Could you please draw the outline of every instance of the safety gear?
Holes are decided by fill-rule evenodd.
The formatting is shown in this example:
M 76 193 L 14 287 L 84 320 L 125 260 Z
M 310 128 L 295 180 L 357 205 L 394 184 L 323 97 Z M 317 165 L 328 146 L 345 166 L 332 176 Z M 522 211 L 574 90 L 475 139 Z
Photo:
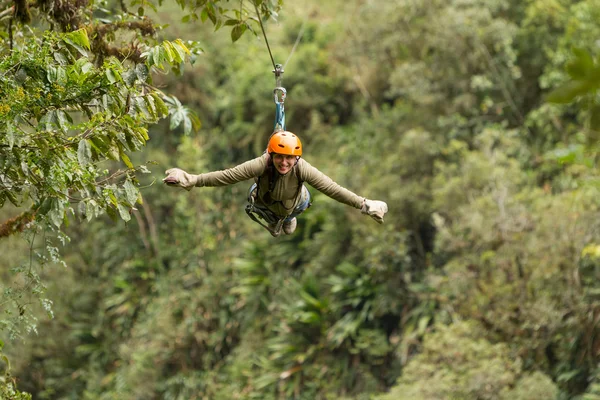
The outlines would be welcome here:
M 280 220 L 276 223 L 269 223 L 266 227 L 270 234 L 274 237 L 279 237 L 282 230 L 283 220 L 284 219 Z M 260 224 L 264 226 L 263 224 L 259 222 Z
M 278 131 L 272 135 L 270 139 L 267 147 L 267 151 L 269 154 L 274 153 L 297 156 L 300 157 L 302 154 L 302 145 L 300 139 L 294 134 L 288 131 Z
M 382 201 L 372 200 L 365 199 L 363 204 L 361 208 L 361 212 L 368 215 L 380 224 L 383 223 L 383 219 L 384 215 L 388 212 L 388 207 L 386 203 Z
M 288 235 L 292 234 L 295 230 L 297 226 L 297 220 L 295 217 L 290 220 L 286 220 L 283 225 L 283 230 L 286 235 Z
M 178 168 L 172 168 L 165 171 L 167 175 L 163 180 L 164 183 L 170 186 L 178 186 L 187 190 L 191 190 L 198 182 L 198 175 L 189 174 L 183 170 Z

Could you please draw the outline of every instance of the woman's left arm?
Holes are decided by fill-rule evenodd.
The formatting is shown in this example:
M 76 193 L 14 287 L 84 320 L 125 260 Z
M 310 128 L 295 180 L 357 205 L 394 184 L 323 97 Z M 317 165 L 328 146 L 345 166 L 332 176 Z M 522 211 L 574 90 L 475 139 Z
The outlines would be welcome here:
M 364 199 L 351 191 L 339 185 L 326 175 L 301 158 L 298 162 L 298 166 L 300 170 L 300 178 L 313 187 L 336 201 L 346 204 L 355 208 L 360 209 Z
M 339 185 L 326 175 L 301 158 L 298 163 L 300 178 L 316 189 L 335 200 L 361 210 L 362 213 L 370 216 L 379 223 L 383 223 L 383 218 L 388 209 L 387 204 L 382 201 L 369 200 L 359 196 L 353 192 Z

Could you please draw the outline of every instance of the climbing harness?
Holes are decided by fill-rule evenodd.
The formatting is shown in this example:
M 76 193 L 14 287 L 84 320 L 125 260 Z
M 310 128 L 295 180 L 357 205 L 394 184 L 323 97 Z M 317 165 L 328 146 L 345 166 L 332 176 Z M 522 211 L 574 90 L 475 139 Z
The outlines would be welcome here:
M 254 186 L 249 190 L 248 199 L 249 204 L 246 205 L 245 211 L 249 217 L 270 232 L 273 237 L 277 237 L 280 236 L 285 218 L 277 218 L 272 212 L 267 209 L 257 206 L 255 202 L 258 190 L 258 186 Z M 266 221 L 268 225 L 262 223 L 260 219 Z M 272 229 L 269 225 L 273 226 Z
M 280 64 L 276 64 L 274 60 L 256 2 L 254 2 L 256 12 L 273 67 L 273 72 L 275 76 L 275 87 L 273 90 L 273 94 L 275 105 L 275 117 L 273 134 L 280 131 L 285 131 L 285 111 L 284 104 L 287 94 L 286 89 L 282 86 L 282 81 L 284 70 L 284 66 Z M 259 177 L 257 184 L 250 189 L 248 195 L 248 203 L 245 208 L 246 213 L 251 219 L 259 224 L 269 231 L 272 236 L 276 237 L 280 236 L 283 225 L 287 217 L 278 218 L 268 209 L 258 206 L 255 202 L 261 177 Z M 287 65 L 299 42 L 304 31 L 304 24 L 303 24 L 290 54 L 286 62 Z M 270 187 L 268 193 L 270 194 L 276 182 L 275 175 L 272 173 L 269 180 Z M 298 179 L 298 190 L 296 197 L 302 192 L 303 182 L 297 173 Z M 269 158 L 266 170 L 270 170 L 274 169 Z M 267 224 L 261 223 L 260 218 L 268 223 Z
M 277 237 L 280 235 L 283 224 L 288 217 L 279 218 L 267 208 L 258 206 L 255 202 L 260 185 L 261 177 L 259 176 L 256 184 L 251 187 L 248 193 L 248 203 L 245 208 L 247 215 L 254 221 L 258 223 L 270 232 L 272 236 Z M 275 187 L 277 176 L 269 158 L 266 170 L 264 171 L 269 171 L 269 189 L 266 194 L 270 199 L 270 194 Z M 304 181 L 301 178 L 297 169 L 296 170 L 296 176 L 298 180 L 298 188 L 294 198 L 298 198 L 302 193 Z M 281 201 L 271 200 L 269 206 L 279 202 L 282 207 L 287 209 Z M 263 224 L 259 219 L 259 218 L 267 222 L 268 225 Z M 310 207 L 311 203 L 310 202 L 306 208 Z

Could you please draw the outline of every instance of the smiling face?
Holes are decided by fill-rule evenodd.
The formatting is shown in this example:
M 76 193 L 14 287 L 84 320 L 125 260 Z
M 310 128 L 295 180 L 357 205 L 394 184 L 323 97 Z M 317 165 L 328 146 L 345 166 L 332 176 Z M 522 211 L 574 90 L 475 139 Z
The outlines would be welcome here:
M 291 155 L 286 155 L 275 153 L 272 156 L 273 164 L 278 172 L 283 175 L 290 171 L 297 161 L 297 156 Z

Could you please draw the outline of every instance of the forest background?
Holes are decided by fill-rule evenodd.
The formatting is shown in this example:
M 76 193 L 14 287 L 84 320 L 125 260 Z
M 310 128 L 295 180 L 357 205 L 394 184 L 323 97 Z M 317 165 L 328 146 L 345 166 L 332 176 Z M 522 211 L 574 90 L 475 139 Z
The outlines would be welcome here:
M 135 41 L 130 31 L 83 31 L 59 18 L 57 2 L 36 2 L 52 27 L 71 33 L 45 36 L 39 51 L 32 51 L 27 14 L 8 21 L 1 9 L 3 52 L 19 55 L 3 61 L 0 115 L 1 248 L 3 358 L 6 372 L 1 391 L 8 398 L 61 399 L 379 399 L 600 399 L 600 238 L 598 161 L 600 0 L 562 0 L 308 0 L 296 2 L 258 2 L 275 61 L 285 65 L 287 128 L 302 137 L 305 159 L 345 187 L 364 197 L 386 201 L 390 209 L 383 226 L 312 189 L 314 205 L 300 217 L 296 234 L 275 239 L 244 215 L 248 182 L 222 188 L 197 188 L 189 192 L 163 186 L 164 170 L 174 166 L 196 173 L 227 168 L 262 154 L 274 122 L 272 65 L 257 22 L 245 19 L 255 10 L 248 0 L 226 17 L 218 12 L 219 1 L 184 2 L 165 2 L 153 12 L 150 2 L 108 3 L 91 20 L 101 24 L 117 13 L 138 23 Z M 127 56 L 98 46 L 90 32 L 132 45 Z M 88 95 L 89 109 L 68 100 L 62 93 Z M 147 32 L 141 14 L 149 15 L 163 29 Z M 151 51 L 139 52 L 150 36 L 158 39 Z M 94 89 L 79 91 L 96 71 Z M 94 52 L 96 64 L 85 63 L 87 53 Z M 37 78 L 46 92 L 31 84 Z

